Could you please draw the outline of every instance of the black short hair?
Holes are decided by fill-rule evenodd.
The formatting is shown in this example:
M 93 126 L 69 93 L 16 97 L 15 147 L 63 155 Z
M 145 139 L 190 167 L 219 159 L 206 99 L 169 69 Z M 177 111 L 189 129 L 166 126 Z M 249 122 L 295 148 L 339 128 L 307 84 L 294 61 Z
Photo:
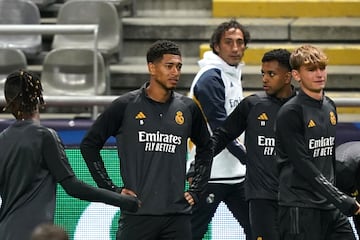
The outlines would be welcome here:
M 234 19 L 231 19 L 230 21 L 224 22 L 217 26 L 217 27 L 214 31 L 210 39 L 210 46 L 214 53 L 217 54 L 215 51 L 215 45 L 220 44 L 221 38 L 224 32 L 225 32 L 232 28 L 239 29 L 240 29 L 243 34 L 245 47 L 249 43 L 251 38 L 250 35 L 249 31 L 244 26 Z
M 290 63 L 290 58 L 291 52 L 285 49 L 274 49 L 265 53 L 262 58 L 262 63 L 271 61 L 275 60 L 279 62 L 279 64 L 285 68 L 289 71 L 293 70 L 292 69 Z
M 48 223 L 45 223 L 38 225 L 34 230 L 31 236 L 31 240 L 68 240 L 69 238 L 68 234 L 65 229 L 61 227 L 54 224 Z
M 42 92 L 43 90 L 39 77 L 33 73 L 25 70 L 20 70 L 10 73 L 7 77 L 5 83 L 4 89 L 4 93 L 7 104 L 5 109 L 10 108 L 14 114 L 14 110 L 16 110 L 18 116 L 24 113 L 32 113 L 38 109 L 38 104 L 43 105 L 44 101 Z M 17 109 L 13 109 L 12 110 L 13 106 L 17 106 Z
M 151 45 L 147 53 L 147 63 L 154 62 L 161 60 L 164 54 L 168 54 L 177 55 L 181 56 L 181 52 L 179 46 L 175 43 L 171 41 L 167 40 L 158 40 Z

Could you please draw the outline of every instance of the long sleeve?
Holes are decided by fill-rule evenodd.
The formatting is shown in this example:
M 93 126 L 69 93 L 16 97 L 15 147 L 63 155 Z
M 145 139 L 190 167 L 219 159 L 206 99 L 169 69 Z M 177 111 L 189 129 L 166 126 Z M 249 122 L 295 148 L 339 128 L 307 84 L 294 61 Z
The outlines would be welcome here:
M 80 150 L 92 176 L 99 187 L 104 188 L 115 191 L 120 191 L 120 188 L 113 183 L 108 174 L 105 168 L 103 160 L 100 154 L 100 151 L 103 147 L 108 138 L 115 135 L 121 124 L 122 120 L 122 106 L 119 102 L 115 102 L 110 105 L 110 107 L 103 112 L 96 120 L 85 136 L 80 145 Z
M 61 181 L 60 183 L 68 195 L 83 200 L 94 202 L 101 202 L 115 206 L 119 207 L 123 210 L 132 212 L 136 212 L 138 208 L 139 204 L 137 198 L 127 195 L 125 195 L 104 189 L 98 188 L 93 187 L 81 181 L 74 176 Z
M 65 153 L 63 145 L 60 139 L 54 130 L 48 129 L 44 132 L 43 151 L 44 151 L 43 156 L 49 156 L 44 158 L 47 167 L 56 180 L 58 182 L 59 182 L 66 192 L 68 194 L 73 197 L 88 201 L 97 202 L 101 202 L 113 205 L 132 212 L 138 211 L 138 202 L 136 198 L 119 194 L 108 190 L 96 188 L 77 179 L 73 172 Z
M 212 139 L 214 156 L 215 156 L 220 152 L 226 147 L 228 148 L 231 153 L 235 156 L 244 164 L 246 163 L 246 150 L 241 146 L 237 143 L 235 139 L 241 135 L 245 131 L 247 124 L 247 120 L 246 118 L 249 113 L 249 108 L 248 99 L 246 98 L 241 101 L 230 115 L 226 119 L 222 124 L 221 127 L 217 128 L 213 133 Z M 236 146 L 233 145 L 236 144 Z
M 200 78 L 197 83 L 194 87 L 194 96 L 200 106 L 211 129 L 213 131 L 222 126 L 223 126 L 224 122 L 228 117 L 228 113 L 225 107 L 227 99 L 226 100 L 225 86 L 221 77 L 221 73 L 219 69 L 211 69 L 203 74 Z M 227 142 L 226 146 L 222 149 L 226 148 L 244 164 L 245 162 L 245 149 L 243 145 L 238 142 L 235 138 L 241 135 L 240 134 L 231 140 Z
M 208 131 L 206 123 L 201 112 L 199 108 L 194 103 L 193 112 L 193 124 L 192 128 L 191 139 L 196 145 L 196 150 L 194 168 L 194 175 L 192 183 L 188 191 L 195 193 L 198 197 L 205 189 L 210 176 L 212 157 L 210 134 Z
M 305 135 L 303 111 L 299 105 L 292 105 L 280 110 L 276 123 L 276 143 L 279 147 L 277 153 L 280 159 L 279 164 L 283 173 L 288 170 L 286 165 L 288 164 L 287 161 L 292 165 L 294 170 L 291 182 L 292 186 L 305 186 L 308 192 L 305 194 L 314 195 L 319 194 L 325 198 L 328 202 L 332 203 L 344 213 L 349 216 L 353 215 L 357 208 L 355 200 L 338 190 L 324 175 L 315 164 L 312 158 Z M 329 143 L 329 146 L 333 147 L 333 144 Z M 330 147 L 327 151 L 332 151 Z M 329 161 L 328 164 L 332 164 Z M 305 183 L 300 182 L 305 181 Z

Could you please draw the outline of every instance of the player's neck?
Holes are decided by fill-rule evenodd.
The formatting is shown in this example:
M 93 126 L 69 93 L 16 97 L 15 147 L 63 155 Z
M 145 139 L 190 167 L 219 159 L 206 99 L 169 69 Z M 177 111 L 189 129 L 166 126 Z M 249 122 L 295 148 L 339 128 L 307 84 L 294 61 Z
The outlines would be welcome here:
M 147 96 L 153 100 L 157 102 L 159 102 L 164 103 L 168 101 L 171 95 L 171 91 L 167 90 L 163 88 L 160 88 L 152 87 L 150 84 L 146 89 Z
M 40 115 L 38 111 L 31 113 L 23 113 L 17 116 L 16 119 L 19 120 L 32 120 L 39 121 L 40 119 Z
M 308 89 L 304 88 L 302 88 L 303 92 L 310 97 L 317 100 L 321 100 L 323 97 L 323 90 L 317 91 L 312 91 Z

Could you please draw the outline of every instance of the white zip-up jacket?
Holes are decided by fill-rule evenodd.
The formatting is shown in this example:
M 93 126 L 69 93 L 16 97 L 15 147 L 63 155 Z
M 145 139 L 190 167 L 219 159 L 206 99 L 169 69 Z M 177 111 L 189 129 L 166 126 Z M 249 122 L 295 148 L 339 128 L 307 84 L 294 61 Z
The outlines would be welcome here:
M 242 63 L 235 67 L 229 65 L 217 55 L 210 51 L 204 53 L 204 58 L 199 61 L 200 70 L 195 77 L 192 83 L 189 96 L 195 99 L 201 108 L 206 118 L 209 129 L 211 131 L 221 126 L 226 117 L 234 110 L 237 105 L 243 98 L 243 93 L 241 81 L 241 72 L 244 65 Z M 244 181 L 246 166 L 239 161 L 245 162 L 245 147 L 237 140 L 228 145 L 224 150 L 214 157 L 212 166 L 211 175 L 209 182 L 214 183 L 223 183 L 234 184 Z M 193 161 L 193 149 L 190 149 L 189 162 Z

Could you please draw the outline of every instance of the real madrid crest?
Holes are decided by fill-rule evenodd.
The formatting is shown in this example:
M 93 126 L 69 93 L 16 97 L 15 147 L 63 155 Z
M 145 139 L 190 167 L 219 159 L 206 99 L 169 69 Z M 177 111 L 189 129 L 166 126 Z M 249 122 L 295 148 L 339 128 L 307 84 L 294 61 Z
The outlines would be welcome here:
M 180 125 L 184 124 L 184 117 L 182 112 L 180 111 L 178 111 L 177 113 L 176 111 L 175 122 Z
M 330 116 L 330 122 L 332 125 L 336 125 L 337 122 L 334 112 L 331 111 L 329 114 Z

